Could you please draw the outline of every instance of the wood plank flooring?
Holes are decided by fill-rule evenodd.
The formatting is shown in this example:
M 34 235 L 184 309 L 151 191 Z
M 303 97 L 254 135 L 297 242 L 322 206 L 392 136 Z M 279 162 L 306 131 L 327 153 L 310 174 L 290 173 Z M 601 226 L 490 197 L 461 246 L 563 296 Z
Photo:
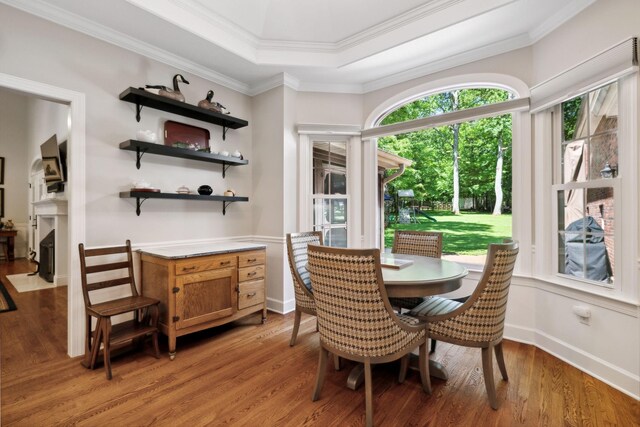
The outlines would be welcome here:
M 80 360 L 66 357 L 66 287 L 18 294 L 3 276 L 31 270 L 26 260 L 0 264 L 0 277 L 18 306 L 18 310 L 0 314 L 0 340 L 1 388 L 0 425 L 6 426 L 86 425 L 91 426 L 190 426 L 213 425 L 266 426 L 357 426 L 364 424 L 364 390 L 352 391 L 345 386 L 347 376 L 353 364 L 348 361 L 339 373 L 330 366 L 319 402 L 311 402 L 311 395 L 317 369 L 318 341 L 314 317 L 303 315 L 296 347 L 288 347 L 294 316 L 269 313 L 268 323 L 262 326 L 257 319 L 179 338 L 177 358 L 171 362 L 166 354 L 166 339 L 161 339 L 162 359 L 154 359 L 149 343 L 141 352 L 129 353 L 113 360 L 113 381 L 106 381 L 103 369 L 87 370 L 80 365 Z M 423 394 L 417 372 L 410 373 L 404 384 L 397 384 L 398 364 L 377 366 L 373 372 L 374 423 L 386 426 L 639 426 L 640 409 L 637 401 L 533 346 L 506 341 L 504 349 L 509 381 L 497 380 L 497 391 L 500 407 L 496 412 L 490 408 L 483 381 L 480 351 L 439 343 L 434 358 L 445 364 L 450 372 L 449 382 L 432 379 L 433 395 Z M 495 377 L 501 378 L 495 365 Z

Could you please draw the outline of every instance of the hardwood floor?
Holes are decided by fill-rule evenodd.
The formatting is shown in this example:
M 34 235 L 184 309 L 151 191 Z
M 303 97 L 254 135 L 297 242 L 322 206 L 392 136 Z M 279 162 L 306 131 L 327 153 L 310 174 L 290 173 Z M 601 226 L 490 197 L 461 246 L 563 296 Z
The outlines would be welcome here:
M 162 359 L 156 360 L 148 343 L 143 351 L 126 354 L 113 360 L 113 381 L 106 381 L 102 367 L 92 371 L 82 367 L 79 360 L 66 357 L 66 287 L 18 294 L 3 276 L 30 270 L 26 261 L 0 264 L 0 277 L 18 306 L 18 311 L 0 313 L 1 421 L 2 426 L 87 425 L 165 425 L 336 426 L 364 424 L 364 390 L 351 391 L 344 385 L 352 364 L 348 361 L 339 373 L 330 366 L 319 402 L 311 402 L 318 357 L 318 341 L 314 318 L 303 315 L 296 347 L 288 346 L 294 315 L 270 314 L 265 326 L 256 315 L 255 323 L 222 327 L 179 338 L 177 358 L 171 362 L 166 354 L 166 338 L 161 339 Z M 373 371 L 374 421 L 377 425 L 404 426 L 558 426 L 633 426 L 639 423 L 640 409 L 637 401 L 533 346 L 506 341 L 504 349 L 509 381 L 497 381 L 497 391 L 500 407 L 496 412 L 490 408 L 483 382 L 480 351 L 439 343 L 434 358 L 444 363 L 450 371 L 450 380 L 445 382 L 432 378 L 433 395 L 423 394 L 417 372 L 410 373 L 404 384 L 397 384 L 398 365 L 378 366 Z M 496 378 L 501 378 L 496 366 Z

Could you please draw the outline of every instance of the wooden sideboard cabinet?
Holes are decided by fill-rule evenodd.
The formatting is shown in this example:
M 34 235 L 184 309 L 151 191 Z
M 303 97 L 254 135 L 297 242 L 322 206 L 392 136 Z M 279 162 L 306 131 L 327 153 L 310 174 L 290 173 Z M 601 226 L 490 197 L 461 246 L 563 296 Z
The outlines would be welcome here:
M 170 258 L 141 250 L 141 262 L 142 290 L 143 294 L 160 300 L 160 311 L 159 328 L 168 338 L 170 359 L 175 359 L 177 337 L 230 322 L 255 313 L 261 313 L 263 324 L 266 320 L 265 275 L 266 271 L 266 256 L 264 248 L 213 254 Z

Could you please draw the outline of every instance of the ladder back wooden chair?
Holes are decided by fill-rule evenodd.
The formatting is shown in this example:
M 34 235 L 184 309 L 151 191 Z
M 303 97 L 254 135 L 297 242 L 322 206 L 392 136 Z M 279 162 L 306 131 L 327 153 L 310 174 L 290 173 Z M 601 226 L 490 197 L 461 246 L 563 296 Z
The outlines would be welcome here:
M 419 363 L 422 385 L 425 392 L 431 392 L 426 344 L 426 324 L 406 315 L 396 315 L 389 302 L 382 277 L 380 262 L 380 253 L 378 249 L 344 249 L 310 245 L 308 249 L 308 267 L 315 298 L 320 338 L 320 350 L 317 377 L 312 400 L 318 400 L 325 378 L 327 357 L 329 352 L 344 358 L 364 364 L 365 384 L 366 426 L 373 425 L 371 365 L 401 359 L 400 383 L 404 380 L 408 363 L 408 354 L 419 346 Z
M 507 300 L 514 267 L 519 249 L 517 242 L 510 241 L 502 244 L 490 244 L 482 276 L 475 290 L 466 302 L 462 303 L 439 297 L 432 297 L 410 311 L 409 315 L 414 316 L 428 323 L 428 333 L 430 338 L 463 346 L 482 348 L 482 363 L 485 384 L 491 407 L 496 410 L 498 405 L 493 374 L 492 353 L 494 353 L 503 379 L 508 380 L 502 347 L 502 341 Z
M 308 232 L 294 233 L 287 234 L 286 239 L 289 263 L 293 281 L 295 297 L 295 317 L 290 346 L 294 345 L 297 337 L 302 313 L 316 316 L 316 309 L 312 287 L 307 268 L 307 248 L 309 244 L 319 245 L 323 245 L 323 236 L 321 231 L 312 231 Z
M 83 295 L 85 304 L 86 328 L 84 366 L 91 369 L 95 368 L 102 343 L 105 370 L 107 379 L 112 379 L 110 356 L 112 347 L 151 335 L 156 358 L 159 358 L 158 333 L 159 300 L 139 295 L 135 284 L 131 243 L 127 240 L 125 246 L 90 249 L 85 249 L 84 244 L 79 244 L 81 275 Z M 106 300 L 104 289 L 125 286 L 129 287 L 129 296 Z M 133 320 L 113 325 L 111 317 L 128 313 L 133 314 Z M 96 327 L 92 332 L 92 318 L 96 318 Z
M 392 253 L 397 254 L 415 255 L 436 258 L 441 258 L 442 254 L 443 236 L 441 232 L 402 230 L 395 229 L 394 238 L 392 249 Z M 418 297 L 407 297 L 403 298 L 390 298 L 391 305 L 401 309 L 412 309 L 423 302 L 426 298 Z

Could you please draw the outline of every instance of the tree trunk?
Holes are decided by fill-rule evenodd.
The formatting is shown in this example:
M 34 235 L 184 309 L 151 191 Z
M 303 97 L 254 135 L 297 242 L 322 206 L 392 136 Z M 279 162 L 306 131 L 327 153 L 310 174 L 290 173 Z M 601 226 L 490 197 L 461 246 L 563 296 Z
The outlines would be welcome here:
M 459 201 L 459 167 L 458 160 L 459 138 L 460 124 L 457 123 L 452 125 L 453 131 L 453 189 L 452 212 L 457 215 L 460 214 Z M 458 101 L 459 91 L 455 89 L 452 93 L 453 100 L 452 107 L 452 111 L 458 111 Z
M 503 200 L 502 181 L 503 155 L 502 140 L 502 135 L 498 139 L 498 155 L 496 165 L 495 184 L 494 184 L 496 199 L 493 211 L 493 215 L 501 215 L 501 208 Z

